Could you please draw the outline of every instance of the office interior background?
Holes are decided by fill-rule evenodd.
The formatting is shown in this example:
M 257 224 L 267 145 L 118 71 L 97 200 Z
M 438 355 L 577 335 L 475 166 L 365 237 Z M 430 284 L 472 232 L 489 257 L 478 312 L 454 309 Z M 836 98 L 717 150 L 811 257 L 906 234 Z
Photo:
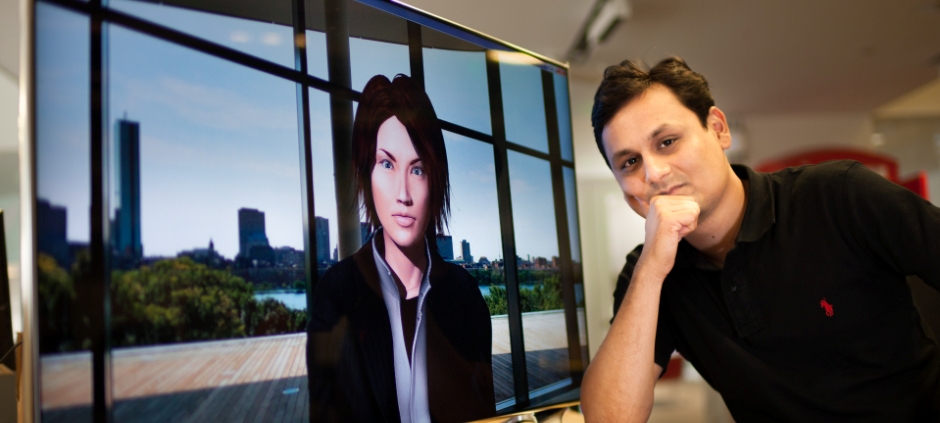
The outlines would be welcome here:
M 851 148 L 894 157 L 902 177 L 925 171 L 929 200 L 940 206 L 940 0 L 911 0 L 854 2 L 849 0 L 776 2 L 665 0 L 598 1 L 590 0 L 480 0 L 473 3 L 453 0 L 410 0 L 405 3 L 549 57 L 570 62 L 571 106 L 585 285 L 589 350 L 593 357 L 609 327 L 615 281 L 625 255 L 643 240 L 643 221 L 629 209 L 594 143 L 590 117 L 593 95 L 605 67 L 628 58 L 653 64 L 668 55 L 678 55 L 708 79 L 718 106 L 728 115 L 735 144 L 728 153 L 732 161 L 753 166 L 814 149 Z M 0 0 L 0 207 L 5 214 L 14 331 L 20 330 L 19 286 L 20 226 L 18 109 L 20 101 L 20 0 Z M 680 377 L 658 385 L 656 405 L 651 421 L 730 421 L 719 397 L 686 365 Z M 591 16 L 605 17 L 604 3 L 615 4 L 620 21 L 604 40 L 580 50 L 576 48 Z

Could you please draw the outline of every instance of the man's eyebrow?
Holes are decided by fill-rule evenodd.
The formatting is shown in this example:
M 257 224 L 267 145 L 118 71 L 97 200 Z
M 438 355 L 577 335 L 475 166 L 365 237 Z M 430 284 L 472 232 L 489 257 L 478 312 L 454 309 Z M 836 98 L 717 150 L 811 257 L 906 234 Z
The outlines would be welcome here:
M 633 150 L 628 148 L 626 148 L 616 152 L 613 156 L 611 160 L 612 163 L 618 162 L 620 158 L 624 156 L 631 155 L 637 153 Z
M 651 132 L 648 138 L 650 140 L 656 138 L 661 134 L 671 128 L 669 123 L 664 123 L 660 125 L 659 125 L 655 130 Z

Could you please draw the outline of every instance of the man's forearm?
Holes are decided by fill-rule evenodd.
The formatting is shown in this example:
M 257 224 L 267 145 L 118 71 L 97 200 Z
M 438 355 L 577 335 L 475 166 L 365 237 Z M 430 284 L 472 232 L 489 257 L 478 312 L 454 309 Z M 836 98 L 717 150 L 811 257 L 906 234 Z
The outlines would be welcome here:
M 582 407 L 588 421 L 645 421 L 649 418 L 653 401 L 653 388 L 662 368 L 654 363 L 655 344 L 661 288 L 664 278 L 644 272 L 642 265 L 638 265 L 609 332 L 587 370 L 582 385 Z

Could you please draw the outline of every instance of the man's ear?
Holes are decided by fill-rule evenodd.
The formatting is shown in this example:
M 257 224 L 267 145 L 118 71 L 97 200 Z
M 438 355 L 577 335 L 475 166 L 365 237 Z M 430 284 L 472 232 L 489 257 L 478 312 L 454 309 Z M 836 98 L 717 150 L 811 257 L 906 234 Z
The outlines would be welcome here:
M 709 111 L 706 121 L 707 127 L 714 132 L 722 149 L 727 151 L 731 146 L 731 138 L 730 129 L 728 125 L 726 117 L 722 111 L 715 106 L 712 106 Z

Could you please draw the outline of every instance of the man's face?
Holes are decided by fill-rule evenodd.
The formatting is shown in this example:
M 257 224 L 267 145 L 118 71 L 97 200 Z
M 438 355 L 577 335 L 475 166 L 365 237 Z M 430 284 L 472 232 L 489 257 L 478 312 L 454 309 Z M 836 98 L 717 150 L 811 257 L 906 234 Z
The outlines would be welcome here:
M 654 83 L 644 92 L 619 110 L 604 128 L 602 138 L 605 154 L 631 208 L 645 218 L 649 210 L 649 200 L 658 195 L 684 195 L 693 197 L 701 209 L 700 221 L 704 220 L 730 185 L 731 172 L 723 150 L 730 148 L 731 140 L 725 117 L 719 109 L 711 107 L 705 128 L 691 110 L 685 107 L 667 87 Z

